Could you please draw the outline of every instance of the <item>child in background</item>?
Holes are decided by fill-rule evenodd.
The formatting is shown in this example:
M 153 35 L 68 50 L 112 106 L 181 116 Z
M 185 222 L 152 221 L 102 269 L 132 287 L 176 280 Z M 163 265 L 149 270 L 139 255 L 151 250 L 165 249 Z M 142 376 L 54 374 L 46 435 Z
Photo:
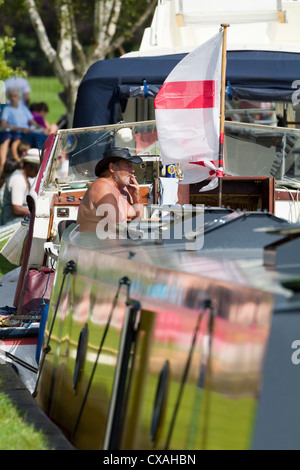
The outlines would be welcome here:
M 30 110 L 36 122 L 46 130 L 48 134 L 55 133 L 57 132 L 58 128 L 58 127 L 55 123 L 51 125 L 46 119 L 46 117 L 49 111 L 48 105 L 44 102 L 39 102 L 41 103 L 34 103 L 30 106 Z
M 19 162 L 21 162 L 23 157 L 24 158 L 27 154 L 27 152 L 31 147 L 29 143 L 24 141 L 21 141 L 18 145 L 17 150 L 17 154 L 19 158 Z

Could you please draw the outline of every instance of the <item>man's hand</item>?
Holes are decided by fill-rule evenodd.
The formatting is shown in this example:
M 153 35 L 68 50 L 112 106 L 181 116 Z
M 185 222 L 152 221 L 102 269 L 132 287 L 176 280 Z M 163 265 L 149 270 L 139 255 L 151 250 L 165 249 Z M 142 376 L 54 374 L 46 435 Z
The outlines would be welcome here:
M 132 198 L 133 205 L 134 204 L 139 204 L 140 202 L 139 190 L 139 186 L 137 181 L 134 175 L 131 175 L 129 184 L 127 187 L 127 189 Z

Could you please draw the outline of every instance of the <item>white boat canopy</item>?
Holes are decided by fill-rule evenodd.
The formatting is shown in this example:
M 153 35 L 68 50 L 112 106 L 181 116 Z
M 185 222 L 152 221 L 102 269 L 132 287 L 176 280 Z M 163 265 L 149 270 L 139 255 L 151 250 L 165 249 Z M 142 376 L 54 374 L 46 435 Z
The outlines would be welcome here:
M 150 27 L 145 29 L 139 51 L 127 54 L 123 57 L 167 54 L 185 52 L 189 52 L 194 48 L 203 43 L 216 33 L 221 24 L 229 24 L 227 43 L 227 50 L 264 50 L 290 52 L 300 52 L 300 37 L 299 33 L 300 11 L 300 0 L 294 0 L 280 1 L 276 0 L 212 0 L 208 2 L 204 0 L 159 0 Z

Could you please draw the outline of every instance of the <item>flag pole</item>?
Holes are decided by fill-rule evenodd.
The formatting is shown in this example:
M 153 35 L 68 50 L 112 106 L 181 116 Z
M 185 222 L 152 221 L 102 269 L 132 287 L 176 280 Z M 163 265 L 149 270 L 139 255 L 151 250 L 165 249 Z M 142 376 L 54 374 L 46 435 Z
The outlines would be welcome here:
M 220 126 L 219 149 L 219 169 L 223 168 L 224 162 L 224 132 L 225 110 L 225 98 L 226 76 L 226 54 L 227 32 L 227 28 L 231 25 L 225 24 L 220 24 L 223 29 L 223 36 L 222 59 L 221 82 L 221 90 L 220 113 Z M 221 207 L 222 205 L 222 181 L 223 171 L 218 178 L 219 182 L 218 186 L 219 190 L 218 195 L 218 206 Z

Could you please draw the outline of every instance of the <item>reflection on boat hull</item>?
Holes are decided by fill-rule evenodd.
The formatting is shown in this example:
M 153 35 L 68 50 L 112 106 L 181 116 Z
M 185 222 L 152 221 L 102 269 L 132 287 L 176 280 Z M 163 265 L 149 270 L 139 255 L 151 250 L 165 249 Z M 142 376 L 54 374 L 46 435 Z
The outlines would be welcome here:
M 37 400 L 50 417 L 64 430 L 68 438 L 80 449 L 248 449 L 251 445 L 255 416 L 262 378 L 263 364 L 270 328 L 274 298 L 270 293 L 220 280 L 215 280 L 181 271 L 180 256 L 174 256 L 172 269 L 165 262 L 165 268 L 151 263 L 147 258 L 147 248 L 150 254 L 154 241 L 139 247 L 145 254 L 144 263 L 129 259 L 127 240 L 118 244 L 118 254 L 113 240 L 105 242 L 101 251 L 93 251 L 70 244 L 69 236 L 72 226 L 64 234 L 49 311 L 49 315 L 37 386 Z M 160 250 L 162 265 L 166 254 L 165 247 L 156 245 L 156 250 Z M 173 252 L 182 255 L 182 246 L 173 246 Z

